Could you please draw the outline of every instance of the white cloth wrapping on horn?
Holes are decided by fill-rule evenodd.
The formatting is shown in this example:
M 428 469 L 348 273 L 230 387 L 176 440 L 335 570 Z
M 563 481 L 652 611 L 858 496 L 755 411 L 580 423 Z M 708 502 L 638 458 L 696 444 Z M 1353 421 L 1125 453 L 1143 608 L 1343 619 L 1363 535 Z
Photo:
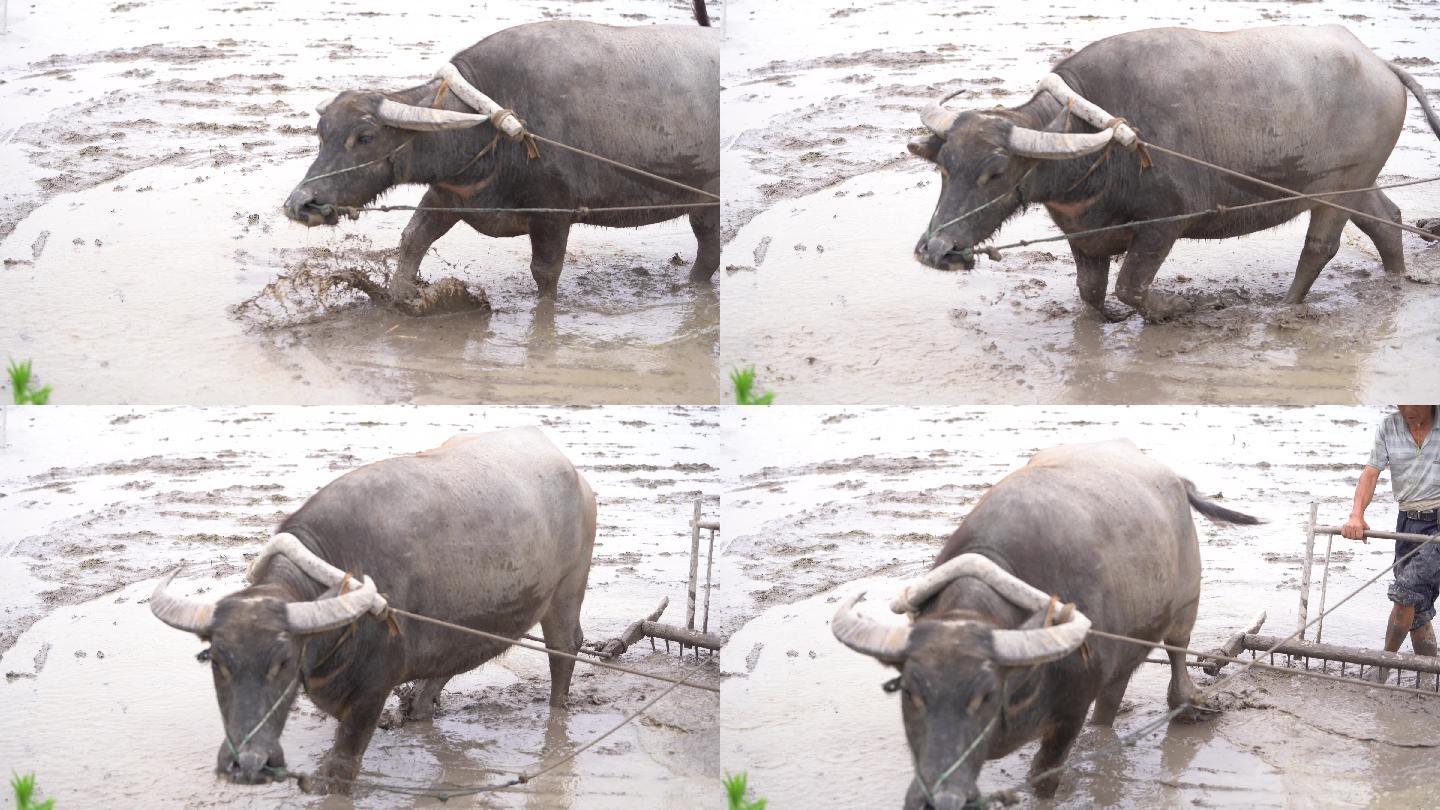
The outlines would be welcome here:
M 1058 74 L 1049 73 L 1039 83 L 1039 90 L 1047 92 L 1062 104 L 1068 107 L 1079 118 L 1103 131 L 1110 130 L 1113 134 L 1113 139 L 1128 149 L 1133 149 L 1138 139 L 1138 135 L 1133 129 L 1123 122 L 1111 124 L 1116 118 L 1098 106 L 1073 91 Z
M 1084 643 L 1091 627 L 1091 621 L 1077 608 L 1069 621 L 1047 627 L 1018 630 L 998 629 L 991 631 L 991 642 L 994 659 L 1001 663 L 1043 664 L 1063 658 Z
M 1113 130 L 1103 130 L 1097 133 L 1061 133 L 1029 129 L 1017 126 L 1011 130 L 1008 146 L 1012 152 L 1023 156 L 1042 159 L 1065 159 L 1094 153 L 1108 146 L 1113 138 Z
M 444 80 L 457 97 L 472 108 L 488 117 L 503 109 L 499 104 L 469 83 L 452 63 L 447 63 L 435 73 L 435 77 Z M 514 113 L 510 113 L 501 119 L 498 125 L 500 130 L 513 139 L 518 139 L 524 132 L 523 126 Z
M 377 115 L 382 123 L 400 128 L 419 131 L 432 131 L 471 128 L 482 125 L 490 120 L 487 116 L 435 108 L 421 107 L 402 103 L 382 98 L 377 109 Z
M 980 554 L 966 553 L 951 559 L 931 570 L 903 588 L 891 601 L 890 608 L 895 613 L 917 613 L 921 605 L 954 580 L 966 576 L 978 578 L 993 588 L 1009 601 L 1022 608 L 1033 611 L 1047 606 L 1051 600 L 1050 596 L 999 567 L 993 560 Z
M 346 578 L 345 572 L 319 557 L 301 543 L 293 534 L 283 532 L 275 534 L 246 571 L 246 580 L 254 584 L 271 558 L 277 555 L 283 555 L 309 577 L 329 587 L 337 586 Z M 369 612 L 377 616 L 383 615 L 388 607 L 387 600 L 376 591 L 370 601 Z M 364 588 L 369 581 L 368 575 L 363 583 L 352 578 L 346 593 Z M 375 590 L 370 582 L 370 590 Z
M 969 576 L 980 579 L 1009 601 L 1023 609 L 1036 611 L 1047 608 L 1052 603 L 1052 597 L 1001 568 L 991 559 L 979 554 L 967 553 L 948 560 L 905 587 L 892 599 L 890 607 L 893 612 L 911 614 L 912 618 L 922 604 L 959 577 Z M 996 629 L 991 632 L 991 643 L 995 661 L 1003 663 L 1038 664 L 1058 660 L 1080 646 L 1086 640 L 1092 622 L 1077 608 L 1069 621 L 1043 628 L 1013 629 Z

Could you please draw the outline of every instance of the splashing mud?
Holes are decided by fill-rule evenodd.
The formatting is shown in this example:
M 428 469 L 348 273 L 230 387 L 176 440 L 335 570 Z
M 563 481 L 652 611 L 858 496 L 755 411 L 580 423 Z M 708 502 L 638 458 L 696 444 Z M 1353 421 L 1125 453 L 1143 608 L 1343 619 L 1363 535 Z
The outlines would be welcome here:
M 1191 646 L 1210 650 L 1266 610 L 1266 633 L 1285 635 L 1294 629 L 1308 504 L 1317 501 L 1322 524 L 1342 522 L 1382 410 L 1377 408 L 1070 408 L 741 409 L 726 426 L 726 544 L 721 561 L 727 587 L 721 757 L 725 770 L 747 769 L 775 806 L 899 806 L 912 773 L 896 697 L 879 688 L 895 671 L 838 645 L 828 623 L 839 601 L 860 590 L 882 606 L 903 582 L 928 568 L 946 537 L 990 486 L 1043 447 L 1124 436 L 1195 482 L 1205 496 L 1268 521 L 1255 527 L 1218 526 L 1196 516 L 1204 568 L 1201 605 Z M 1440 699 L 1380 692 L 1366 687 L 1251 672 L 1221 687 L 1228 710 L 1215 722 L 1169 726 L 1126 748 L 1108 750 L 1066 772 L 1053 805 L 1025 793 L 1020 807 L 1159 807 L 1428 806 L 1440 799 L 1428 764 L 1439 743 Z M 1143 665 L 1132 681 L 1114 731 L 1086 727 L 1070 759 L 1096 751 L 1166 712 L 1167 667 Z M 1382 583 L 1362 591 L 1325 621 L 1324 642 L 1378 648 L 1389 607 Z M 1387 567 L 1393 550 L 1384 540 L 1364 545 L 1335 539 L 1328 590 L 1329 606 Z M 982 790 L 1009 788 L 1024 782 L 1035 743 L 983 769 Z M 1386 481 L 1368 515 L 1372 528 L 1390 528 L 1394 510 Z M 1317 614 L 1322 538 L 1317 549 L 1310 617 Z
M 1440 245 L 1406 233 L 1407 276 L 1386 277 L 1372 244 L 1352 225 L 1301 310 L 1281 306 L 1305 237 L 1305 219 L 1236 240 L 1179 242 L 1155 283 L 1201 306 L 1194 314 L 1167 324 L 1108 323 L 1089 311 L 1076 294 L 1074 264 L 1065 241 L 1016 250 L 962 274 L 922 268 L 910 254 L 935 205 L 940 185 L 932 167 L 906 153 L 905 143 L 922 133 L 918 112 L 926 102 L 962 88 L 958 108 L 1020 105 L 1055 61 L 1100 38 L 1140 28 L 1181 25 L 1217 30 L 1263 25 L 1341 22 L 1381 55 L 1405 64 L 1434 98 L 1440 82 L 1432 46 L 1433 16 L 1361 2 L 1267 5 L 1217 2 L 1187 10 L 1113 2 L 1087 5 L 1083 12 L 1035 2 L 959 10 L 908 0 L 873 8 L 832 0 L 813 4 L 771 4 L 734 15 L 724 61 L 722 168 L 726 178 L 724 274 L 728 307 L 720 351 L 724 366 L 757 365 L 763 382 L 789 403 L 1030 403 L 1261 402 L 1287 404 L 1424 400 L 1440 383 L 1440 366 L 1417 367 L 1403 357 L 1440 346 L 1436 282 L 1440 280 Z M 1381 184 L 1435 176 L 1440 146 L 1412 97 L 1402 137 L 1380 178 Z M 1437 183 L 1393 190 L 1407 223 L 1436 216 Z M 1037 207 L 1007 224 L 998 243 L 1058 236 L 1044 209 Z
M 177 15 L 159 3 L 85 2 L 12 8 L 3 52 L 0 127 L 0 293 L 8 312 L 0 328 L 0 353 L 34 358 L 37 371 L 55 388 L 54 403 L 594 402 L 715 402 L 720 389 L 717 361 L 719 306 L 714 285 L 691 285 L 671 257 L 694 258 L 695 239 L 684 219 L 639 229 L 574 228 L 556 302 L 540 301 L 530 275 L 528 239 L 489 239 L 459 227 L 439 241 L 422 263 L 425 297 L 395 307 L 335 283 L 334 269 L 378 291 L 391 270 L 407 214 L 375 212 L 332 228 L 305 229 L 286 219 L 279 207 L 315 155 L 314 104 L 344 88 L 402 88 L 421 81 L 448 57 L 495 30 L 557 15 L 551 4 L 536 0 L 491 5 L 479 16 L 464 2 L 364 12 L 331 0 L 299 8 L 227 0 Z M 563 16 L 620 24 L 690 23 L 689 3 L 566 4 Z M 417 204 L 422 189 L 407 186 L 386 198 L 396 204 Z
M 60 806 L 277 806 L 390 808 L 434 805 L 429 801 L 363 789 L 350 798 L 305 796 L 291 783 L 252 787 L 218 782 L 212 772 L 221 734 L 210 674 L 193 660 L 202 643 L 155 621 L 145 603 L 160 573 L 189 562 L 180 586 L 186 595 L 209 600 L 241 586 L 244 567 L 279 519 L 339 474 L 371 461 L 433 447 L 454 433 L 538 423 L 562 447 L 593 484 L 599 499 L 599 530 L 582 619 L 587 638 L 609 638 L 669 596 L 668 622 L 683 621 L 692 501 L 701 497 L 707 516 L 719 514 L 714 408 L 497 409 L 392 407 L 328 408 L 32 409 L 10 413 L 7 449 L 0 450 L 0 498 L 6 512 L 0 548 L 0 763 L 35 773 Z M 540 760 L 551 761 L 596 738 L 666 686 L 579 664 L 567 711 L 552 715 L 548 707 L 548 667 L 543 655 L 516 650 L 450 682 L 434 719 L 377 731 L 362 765 L 361 778 L 389 783 L 471 785 L 495 783 Z M 680 688 L 641 718 L 550 774 L 526 786 L 480 797 L 474 806 L 530 808 L 689 808 L 718 794 L 718 701 L 713 694 Z M 301 697 L 289 718 L 283 739 L 290 768 L 312 771 L 330 744 L 335 722 Z M 622 664 L 676 678 L 699 664 L 698 683 L 716 685 L 718 660 L 679 658 L 641 643 L 621 657 Z

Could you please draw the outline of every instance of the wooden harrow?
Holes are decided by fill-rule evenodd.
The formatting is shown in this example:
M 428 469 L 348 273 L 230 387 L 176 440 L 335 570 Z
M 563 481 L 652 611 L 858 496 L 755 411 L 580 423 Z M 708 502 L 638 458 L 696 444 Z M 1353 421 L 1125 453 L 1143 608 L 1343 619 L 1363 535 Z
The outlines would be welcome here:
M 668 653 L 672 641 L 677 643 L 682 657 L 689 646 L 698 658 L 700 648 L 711 654 L 720 649 L 722 640 L 707 631 L 712 587 L 714 543 L 720 528 L 719 520 L 703 520 L 702 501 L 697 499 L 694 504 L 694 513 L 690 523 L 691 535 L 690 567 L 687 594 L 686 624 L 682 627 L 659 622 L 660 617 L 668 606 L 669 598 L 665 596 L 651 613 L 633 622 L 618 636 L 601 641 L 586 642 L 585 647 L 599 658 L 607 660 L 617 657 L 642 638 L 649 637 L 652 650 L 656 649 L 655 639 L 663 640 Z M 702 531 L 708 533 L 703 593 L 700 589 L 699 576 L 700 543 Z M 700 614 L 700 627 L 696 628 L 697 606 Z
M 1247 629 L 1230 637 L 1225 644 L 1210 653 L 1237 658 L 1241 652 L 1248 651 L 1253 655 L 1268 654 L 1269 662 L 1305 669 L 1316 668 L 1325 673 L 1358 678 L 1369 676 L 1377 670 L 1388 672 L 1387 682 L 1440 692 L 1440 677 L 1422 679 L 1422 675 L 1440 676 L 1440 658 L 1400 652 L 1390 652 L 1322 643 L 1330 561 L 1334 537 L 1341 534 L 1341 527 L 1317 525 L 1318 505 L 1312 503 L 1306 529 L 1306 541 L 1300 588 L 1296 638 L 1282 641 L 1282 637 L 1258 634 L 1266 618 L 1262 612 Z M 1314 641 L 1306 640 L 1316 537 L 1322 535 L 1327 537 L 1319 593 L 1319 619 L 1314 626 Z M 1440 537 L 1381 531 L 1366 531 L 1365 537 L 1425 543 L 1440 541 Z M 1202 656 L 1189 665 L 1201 667 L 1207 674 L 1217 675 L 1227 663 Z

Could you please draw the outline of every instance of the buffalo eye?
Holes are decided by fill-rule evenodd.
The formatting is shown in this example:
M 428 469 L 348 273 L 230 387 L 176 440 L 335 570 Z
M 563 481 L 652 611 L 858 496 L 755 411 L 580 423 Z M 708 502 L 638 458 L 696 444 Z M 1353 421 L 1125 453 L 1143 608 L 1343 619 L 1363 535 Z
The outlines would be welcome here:
M 370 132 L 363 132 L 358 135 L 356 139 L 357 143 L 363 145 L 371 143 L 374 139 L 374 134 Z
M 210 648 L 207 647 L 196 654 L 195 659 L 201 663 L 206 663 L 211 661 L 211 653 Z

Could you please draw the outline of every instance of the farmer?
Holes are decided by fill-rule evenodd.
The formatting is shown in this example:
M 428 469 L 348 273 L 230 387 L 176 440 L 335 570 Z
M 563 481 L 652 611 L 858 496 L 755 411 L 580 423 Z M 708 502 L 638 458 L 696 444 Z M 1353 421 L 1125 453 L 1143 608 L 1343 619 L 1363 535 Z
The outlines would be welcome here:
M 1436 436 L 1437 405 L 1401 405 L 1377 427 L 1373 450 L 1357 484 L 1351 516 L 1341 529 L 1344 537 L 1368 542 L 1363 533 L 1370 529 L 1363 516 L 1372 499 L 1381 471 L 1389 467 L 1394 495 L 1400 510 L 1396 524 L 1396 532 L 1430 535 L 1440 534 L 1437 524 L 1437 510 L 1440 506 L 1440 436 Z M 1437 654 L 1436 636 L 1431 622 L 1440 590 L 1440 544 L 1428 543 L 1401 564 L 1400 560 L 1420 544 L 1396 540 L 1394 579 L 1388 590 L 1389 599 L 1394 603 L 1385 635 L 1384 650 L 1397 651 L 1408 631 L 1415 654 L 1433 656 Z

